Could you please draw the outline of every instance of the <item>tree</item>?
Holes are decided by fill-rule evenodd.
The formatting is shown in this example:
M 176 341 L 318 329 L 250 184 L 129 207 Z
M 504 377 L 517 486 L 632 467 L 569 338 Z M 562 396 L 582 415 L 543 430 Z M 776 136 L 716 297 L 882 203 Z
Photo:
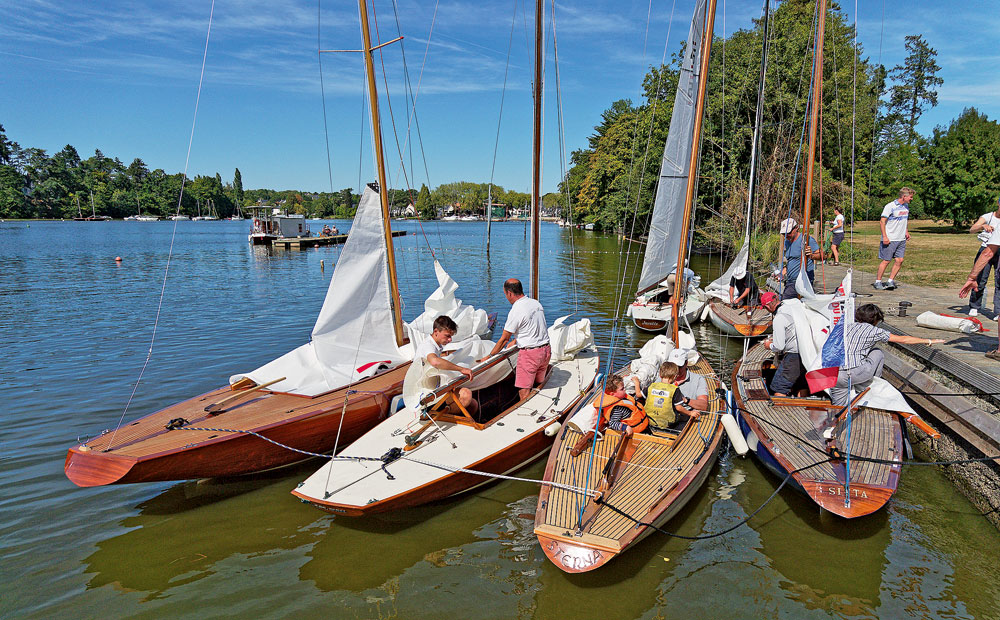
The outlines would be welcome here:
M 422 219 L 433 219 L 436 215 L 436 209 L 432 203 L 430 192 L 426 184 L 422 184 L 418 194 L 415 207 Z
M 239 206 L 243 206 L 244 202 L 244 192 L 241 173 L 237 167 L 235 170 L 233 185 L 235 203 Z
M 944 80 L 936 75 L 940 69 L 935 60 L 937 52 L 924 41 L 921 35 L 907 35 L 905 45 L 908 54 L 902 65 L 896 65 L 889 74 L 889 78 L 897 83 L 890 88 L 889 113 L 900 119 L 907 131 L 908 143 L 912 145 L 916 138 L 916 125 L 922 113 L 927 106 L 934 107 L 937 103 L 937 94 L 936 87 L 942 85 Z
M 989 119 L 974 108 L 968 108 L 945 129 L 937 127 L 924 151 L 926 175 L 923 185 L 929 214 L 941 219 L 948 219 L 958 226 L 976 218 L 983 213 L 996 208 L 1000 187 L 1000 124 Z

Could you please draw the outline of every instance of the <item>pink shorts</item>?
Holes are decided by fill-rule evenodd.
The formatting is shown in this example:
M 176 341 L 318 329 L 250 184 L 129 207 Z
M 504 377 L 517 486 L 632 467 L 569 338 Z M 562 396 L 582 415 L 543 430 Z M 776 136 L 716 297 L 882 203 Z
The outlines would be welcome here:
M 515 387 L 528 390 L 544 380 L 551 356 L 551 348 L 548 344 L 541 347 L 519 350 L 515 378 Z

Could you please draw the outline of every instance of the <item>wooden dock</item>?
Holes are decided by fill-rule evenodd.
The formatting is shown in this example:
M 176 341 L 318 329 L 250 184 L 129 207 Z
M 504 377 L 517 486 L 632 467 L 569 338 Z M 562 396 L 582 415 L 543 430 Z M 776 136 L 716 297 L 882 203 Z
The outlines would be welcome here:
M 1000 362 L 984 357 L 985 353 L 997 348 L 997 331 L 1000 327 L 992 313 L 978 315 L 988 332 L 968 334 L 921 327 L 916 324 L 916 316 L 925 311 L 967 318 L 968 300 L 958 298 L 957 287 L 946 289 L 932 288 L 906 283 L 891 291 L 876 290 L 871 286 L 875 274 L 854 269 L 853 288 L 857 295 L 856 304 L 875 303 L 886 313 L 883 327 L 896 334 L 928 338 L 945 338 L 946 342 L 937 346 L 885 344 L 886 357 L 883 377 L 902 391 L 918 412 L 943 435 L 935 441 L 917 433 L 910 433 L 911 441 L 934 460 L 949 460 L 1000 456 Z M 994 525 L 1000 527 L 1000 463 L 993 461 L 946 467 L 945 473 Z M 846 274 L 846 266 L 817 265 L 815 285 L 817 292 L 834 291 Z M 913 304 L 905 307 L 905 316 L 900 316 L 900 302 Z M 993 298 L 987 293 L 984 303 Z
M 349 236 L 345 233 L 340 235 L 309 237 L 279 238 L 272 241 L 272 245 L 283 249 L 304 249 L 316 246 L 344 244 Z M 405 236 L 407 231 L 393 231 L 391 236 L 396 237 Z

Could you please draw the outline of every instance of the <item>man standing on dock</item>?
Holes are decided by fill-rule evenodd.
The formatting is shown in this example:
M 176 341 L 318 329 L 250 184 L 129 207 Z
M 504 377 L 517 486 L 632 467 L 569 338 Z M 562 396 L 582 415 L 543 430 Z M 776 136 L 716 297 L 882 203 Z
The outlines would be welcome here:
M 980 274 L 986 266 L 1000 250 L 1000 227 L 994 227 L 990 237 L 986 242 L 986 247 L 982 249 L 974 265 L 966 282 L 959 292 L 959 298 L 965 298 L 970 292 L 979 290 L 978 278 Z M 1000 330 L 998 330 L 998 348 L 985 353 L 985 357 L 1000 362 Z M 998 198 L 998 207 L 1000 207 L 1000 198 Z
M 513 337 L 520 349 L 517 362 L 515 381 L 521 400 L 527 398 L 532 388 L 544 381 L 551 355 L 551 350 L 543 308 L 537 300 L 524 295 L 522 284 L 518 279 L 510 278 L 503 284 L 504 295 L 512 306 L 500 338 L 487 357 L 490 357 L 503 349 Z
M 877 290 L 892 290 L 897 288 L 896 278 L 904 259 L 906 243 L 910 236 L 907 230 L 909 211 L 908 206 L 914 195 L 914 191 L 906 186 L 899 191 L 899 198 L 885 205 L 880 218 L 881 239 L 879 252 L 880 264 L 877 270 L 877 277 L 872 286 Z M 882 278 L 890 261 L 894 261 L 888 281 L 883 283 Z
M 971 293 L 970 298 L 968 316 L 973 317 L 977 316 L 982 308 L 982 301 L 989 278 L 991 268 L 995 271 L 994 316 L 1000 315 L 1000 269 L 998 269 L 998 260 L 1000 253 L 995 253 L 992 258 L 985 266 L 978 276 L 977 289 Z M 974 264 L 985 250 L 994 230 L 1000 226 L 1000 199 L 995 210 L 984 214 L 971 226 L 970 232 L 976 233 L 981 245 L 974 260 Z

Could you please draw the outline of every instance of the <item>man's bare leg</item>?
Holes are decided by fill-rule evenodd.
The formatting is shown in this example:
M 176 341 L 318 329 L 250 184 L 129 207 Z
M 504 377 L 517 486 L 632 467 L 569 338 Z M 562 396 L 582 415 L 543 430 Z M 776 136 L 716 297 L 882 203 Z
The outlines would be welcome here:
M 897 275 L 901 268 L 904 259 L 901 257 L 894 259 L 894 263 L 892 267 L 890 275 L 890 279 L 894 281 Z
M 885 270 L 889 263 L 887 260 L 883 260 L 879 265 L 877 272 L 877 276 L 876 281 L 882 280 Z

